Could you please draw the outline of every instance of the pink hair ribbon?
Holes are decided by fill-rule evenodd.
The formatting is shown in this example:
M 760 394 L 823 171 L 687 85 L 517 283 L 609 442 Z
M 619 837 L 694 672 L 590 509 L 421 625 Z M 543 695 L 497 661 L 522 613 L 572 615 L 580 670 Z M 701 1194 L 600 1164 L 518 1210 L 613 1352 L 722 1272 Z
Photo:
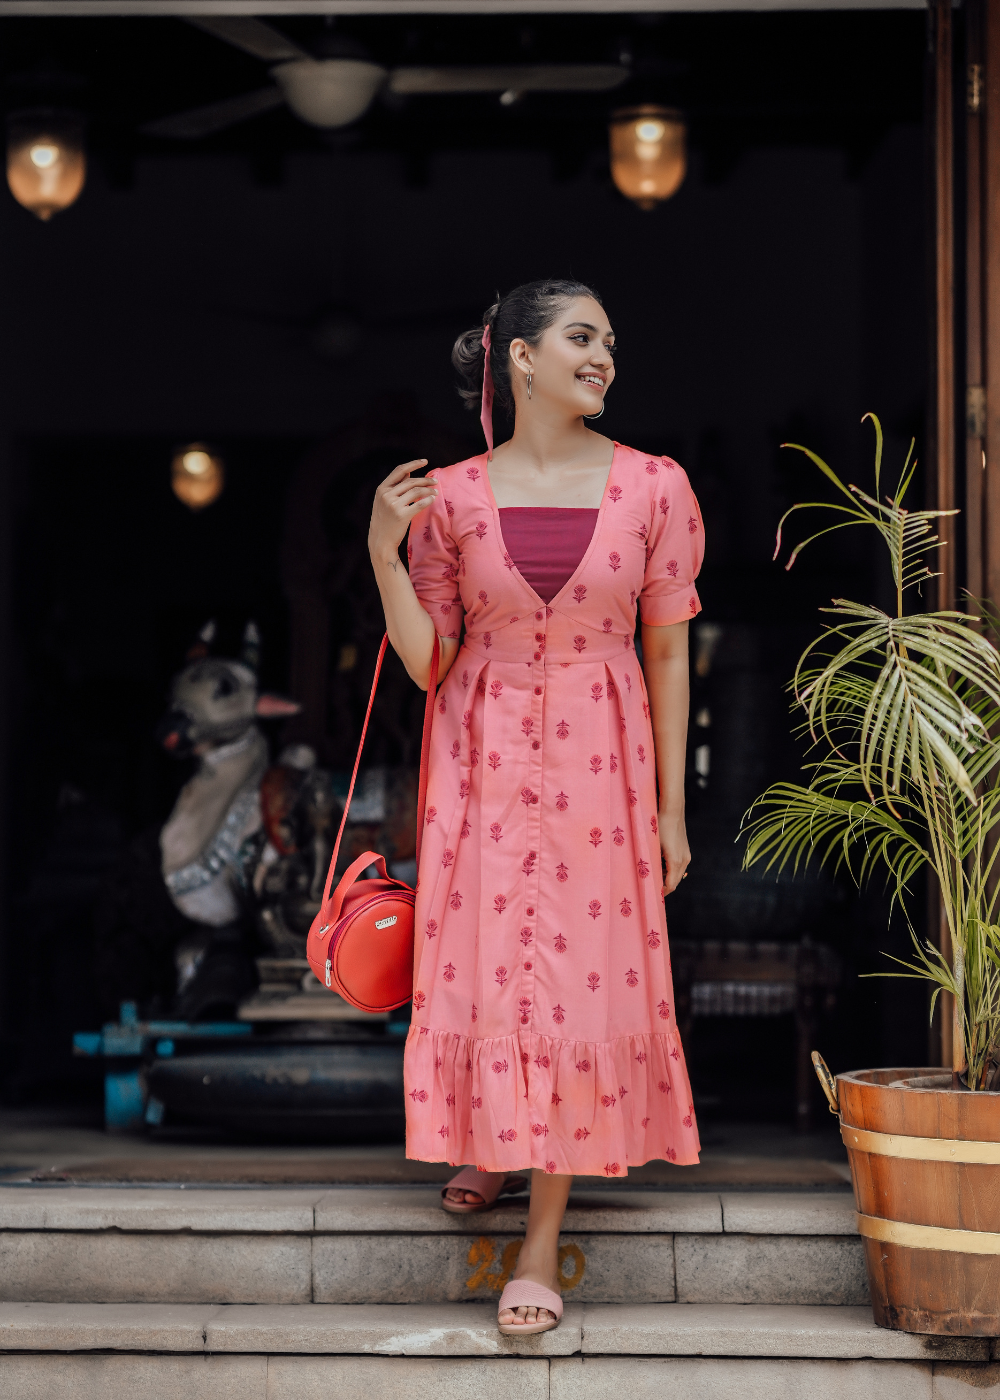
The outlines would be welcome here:
M 491 358 L 491 327 L 487 324 L 484 330 L 481 344 L 485 349 L 481 414 L 481 422 L 488 450 L 488 459 L 492 459 L 493 447 L 492 409 L 494 396 L 494 388 L 490 362 Z

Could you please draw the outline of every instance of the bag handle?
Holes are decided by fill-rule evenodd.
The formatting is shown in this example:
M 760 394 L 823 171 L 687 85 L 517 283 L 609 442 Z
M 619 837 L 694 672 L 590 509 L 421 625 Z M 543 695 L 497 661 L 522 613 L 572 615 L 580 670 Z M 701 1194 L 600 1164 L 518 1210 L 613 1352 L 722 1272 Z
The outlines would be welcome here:
M 370 852 L 364 852 L 347 868 L 333 893 L 332 900 L 326 912 L 327 928 L 335 924 L 340 920 L 344 900 L 350 888 L 366 868 L 374 864 L 380 878 L 389 879 L 383 855 Z
M 416 855 L 418 866 L 423 832 L 427 781 L 427 773 L 433 713 L 436 694 L 440 655 L 440 640 L 435 627 L 434 640 L 425 706 L 421 749 L 416 840 Z M 381 670 L 388 643 L 388 632 L 383 637 L 377 658 L 371 692 L 345 806 L 330 862 L 323 900 L 324 907 L 330 898 L 336 865 L 358 773 Z M 354 872 L 353 879 L 373 861 L 359 857 L 343 877 Z

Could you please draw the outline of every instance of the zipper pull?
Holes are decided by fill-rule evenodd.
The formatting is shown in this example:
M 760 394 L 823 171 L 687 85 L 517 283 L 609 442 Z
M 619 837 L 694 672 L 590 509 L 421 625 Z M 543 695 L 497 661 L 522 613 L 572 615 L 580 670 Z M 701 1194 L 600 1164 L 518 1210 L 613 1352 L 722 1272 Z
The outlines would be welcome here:
M 325 984 L 327 988 L 330 988 L 332 984 L 331 979 L 332 959 L 328 958 L 325 965 Z

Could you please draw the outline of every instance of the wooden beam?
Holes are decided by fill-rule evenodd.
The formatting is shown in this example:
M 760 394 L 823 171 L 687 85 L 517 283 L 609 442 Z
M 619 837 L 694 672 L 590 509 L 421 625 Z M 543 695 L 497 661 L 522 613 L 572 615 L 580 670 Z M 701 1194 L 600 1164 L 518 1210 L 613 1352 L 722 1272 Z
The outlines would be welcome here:
M 529 13 L 601 13 L 670 12 L 864 10 L 924 10 L 924 0 L 629 0 L 626 6 L 619 0 L 0 0 L 0 16 L 70 16 L 74 17 L 117 16 L 131 18 L 145 16 L 250 15 L 279 20 L 284 16 L 311 15 Z
M 934 0 L 934 187 L 935 269 L 934 457 L 935 469 L 934 497 L 938 508 L 947 510 L 955 507 L 956 428 L 955 411 L 955 319 L 954 174 L 952 0 Z M 954 608 L 956 591 L 955 522 L 952 518 L 938 521 L 938 533 L 946 543 L 939 553 L 936 567 L 940 572 L 937 593 L 939 607 Z
M 983 60 L 984 71 L 982 87 L 984 110 L 980 119 L 982 142 L 982 190 L 980 206 L 980 223 L 982 243 L 982 364 L 985 395 L 985 468 L 982 494 L 981 579 L 984 595 L 994 600 L 1000 599 L 1000 0 L 984 0 Z
M 986 423 L 984 374 L 985 360 L 983 340 L 984 317 L 983 178 L 984 150 L 983 116 L 984 106 L 983 0 L 968 0 L 965 18 L 966 35 L 965 96 L 966 189 L 965 292 L 966 349 L 965 398 L 965 493 L 964 514 L 965 542 L 965 588 L 974 600 L 983 597 L 986 591 L 984 545 L 985 499 L 985 439 Z
M 938 509 L 953 510 L 956 500 L 956 426 L 954 160 L 952 0 L 932 0 L 930 16 L 932 39 L 932 131 L 934 262 L 931 431 L 932 467 L 928 482 L 928 495 Z M 934 564 L 939 573 L 934 592 L 937 608 L 955 608 L 957 585 L 956 543 L 958 527 L 954 516 L 937 521 L 937 531 L 944 543 Z M 955 999 L 943 992 L 932 1033 L 931 1056 L 941 1064 L 954 1068 L 954 1054 L 963 1041 L 954 1035 Z M 932 937 L 950 962 L 951 940 L 936 880 L 929 881 L 929 921 Z

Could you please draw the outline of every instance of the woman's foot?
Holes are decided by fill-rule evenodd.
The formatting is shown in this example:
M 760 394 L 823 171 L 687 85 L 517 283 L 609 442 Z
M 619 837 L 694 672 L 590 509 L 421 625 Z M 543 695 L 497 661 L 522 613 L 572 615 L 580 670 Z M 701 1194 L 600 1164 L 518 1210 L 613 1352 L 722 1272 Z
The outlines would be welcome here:
M 442 1205 L 444 1209 L 459 1213 L 484 1210 L 493 1205 L 500 1195 L 521 1192 L 529 1183 L 522 1175 L 510 1175 L 504 1172 L 485 1172 L 467 1165 L 442 1191 Z
M 517 1307 L 516 1309 L 504 1308 L 498 1314 L 498 1326 L 526 1325 L 556 1321 L 555 1314 L 548 1309 L 531 1305 Z M 513 1279 L 538 1283 L 557 1294 L 560 1292 L 557 1273 L 520 1267 L 520 1262 L 515 1271 Z
M 444 1198 L 448 1201 L 457 1204 L 482 1205 L 485 1199 L 476 1192 L 449 1187 L 444 1193 Z

